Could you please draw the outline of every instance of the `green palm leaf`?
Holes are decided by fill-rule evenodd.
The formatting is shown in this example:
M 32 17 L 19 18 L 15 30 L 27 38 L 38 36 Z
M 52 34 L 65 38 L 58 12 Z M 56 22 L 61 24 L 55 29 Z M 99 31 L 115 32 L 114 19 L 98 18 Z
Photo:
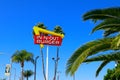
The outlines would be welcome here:
M 24 77 L 26 77 L 26 80 L 29 80 L 27 79 L 35 73 L 31 70 L 25 70 L 23 73 Z
M 92 33 L 98 30 L 109 30 L 110 28 L 111 32 L 113 30 L 115 32 L 119 32 L 120 30 L 120 20 L 116 19 L 107 19 L 105 20 L 99 24 L 95 27 L 93 28 Z M 112 29 L 111 30 L 111 28 L 112 28 Z M 117 28 L 117 29 L 116 30 L 116 28 Z
M 13 54 L 12 59 L 12 61 L 17 63 L 25 61 L 30 61 L 33 56 L 33 54 L 29 52 L 28 52 L 25 50 L 20 50 L 22 51 L 17 51 Z
M 84 61 L 86 62 L 99 61 L 103 61 L 103 62 L 100 66 L 97 71 L 97 74 L 95 75 L 98 75 L 102 68 L 110 62 L 108 61 L 114 61 L 119 59 L 118 55 L 116 55 L 120 53 L 118 51 L 117 54 L 111 54 L 115 56 L 114 57 L 110 55 L 105 55 L 99 56 L 99 59 L 98 57 L 92 58 L 88 58 L 88 57 L 100 52 L 104 51 L 113 50 L 117 50 L 119 49 L 120 41 L 120 36 L 118 36 L 120 35 L 116 36 L 112 38 L 105 38 L 89 42 L 77 49 L 70 58 L 67 63 L 67 67 L 66 72 L 67 74 L 74 75 L 75 72 L 78 68 Z M 104 35 L 105 37 L 115 33 L 116 33 L 120 34 L 118 33 L 120 30 L 120 7 L 116 7 L 118 8 L 113 8 L 99 9 L 90 11 L 83 15 L 83 20 L 88 20 L 90 19 L 94 21 L 95 22 L 99 20 L 101 22 L 93 29 L 92 33 L 98 30 L 104 30 Z M 117 45 L 117 49 L 116 47 Z
M 105 55 L 102 55 L 90 58 L 87 59 L 83 62 L 92 62 L 99 61 L 103 61 L 101 65 L 99 67 L 96 72 L 96 76 L 98 76 L 100 71 L 105 67 L 103 66 L 106 66 L 109 62 L 114 61 L 119 61 L 120 59 L 120 52 L 118 51 L 117 53 L 116 51 Z
M 38 23 L 36 26 L 40 28 L 44 29 L 48 28 L 42 23 Z
M 65 34 L 60 26 L 55 26 L 54 31 L 55 33 L 64 34 Z
M 113 38 L 112 44 L 112 47 L 116 49 L 119 49 L 120 45 L 120 34 L 116 36 L 114 40 Z
M 115 69 L 115 72 L 110 76 L 112 77 L 120 77 L 119 74 L 120 76 L 120 65 L 119 63 Z
M 102 51 L 110 50 L 111 48 L 111 42 L 113 38 L 103 38 L 105 39 L 96 40 L 88 43 L 82 46 L 78 49 L 74 52 L 76 53 L 73 53 L 73 54 L 68 61 L 67 64 L 66 74 L 70 73 L 70 75 L 73 75 L 80 65 L 87 57 Z
M 31 77 L 29 76 L 33 75 L 33 71 L 31 70 L 26 70 L 26 72 L 25 70 L 23 74 L 24 76 L 25 77 Z
M 99 67 L 96 72 L 96 78 L 98 76 L 100 72 L 110 61 L 103 61 Z
M 105 30 L 103 35 L 105 36 L 103 37 L 106 37 L 112 34 L 117 33 L 117 35 L 120 30 L 120 28 L 118 27 L 112 27 L 110 28 L 109 28 Z
M 83 15 L 83 19 L 86 20 L 92 19 L 93 20 L 102 20 L 110 18 L 120 19 L 119 16 L 120 18 L 120 13 L 119 15 L 120 11 L 120 7 L 116 7 L 118 8 L 110 8 L 102 9 L 98 9 L 90 11 Z
M 110 53 L 105 55 L 96 56 L 91 58 L 86 59 L 84 62 L 88 62 L 99 61 L 116 61 L 120 60 L 120 52 L 115 51 L 115 52 Z

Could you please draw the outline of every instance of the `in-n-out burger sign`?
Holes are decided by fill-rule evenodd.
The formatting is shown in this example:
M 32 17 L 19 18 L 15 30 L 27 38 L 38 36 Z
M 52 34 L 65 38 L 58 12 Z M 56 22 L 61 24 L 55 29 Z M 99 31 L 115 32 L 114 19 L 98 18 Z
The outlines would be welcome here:
M 34 43 L 36 44 L 40 44 L 41 47 L 43 47 L 43 45 L 49 45 L 60 46 L 62 42 L 62 40 L 64 36 L 63 34 L 59 34 L 52 31 L 47 30 L 40 28 L 36 26 L 34 26 L 33 29 L 35 33 L 34 38 Z M 48 34 L 52 36 L 47 36 L 43 34 Z M 41 33 L 44 35 L 39 34 Z
M 58 36 L 45 36 L 35 35 L 34 38 L 34 43 L 36 44 L 40 44 L 51 45 L 60 46 L 62 42 L 62 38 Z

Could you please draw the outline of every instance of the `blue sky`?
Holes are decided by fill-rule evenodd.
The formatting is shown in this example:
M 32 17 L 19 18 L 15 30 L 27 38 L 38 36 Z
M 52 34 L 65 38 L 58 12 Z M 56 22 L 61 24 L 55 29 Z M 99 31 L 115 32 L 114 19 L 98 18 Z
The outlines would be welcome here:
M 77 48 L 89 41 L 97 39 L 102 37 L 102 35 L 101 31 L 90 35 L 92 29 L 95 25 L 90 21 L 86 21 L 85 23 L 82 19 L 82 15 L 86 12 L 95 9 L 113 7 L 117 7 L 120 5 L 120 1 L 118 0 L 67 0 L 0 0 L 0 49 L 0 53 L 4 53 L 0 56 L 0 78 L 4 78 L 4 71 L 5 65 L 9 63 L 11 55 L 17 50 L 22 50 L 24 49 L 34 54 L 34 56 L 40 55 L 40 51 L 39 46 L 34 44 L 33 41 L 32 34 L 32 30 L 33 26 L 37 24 L 39 22 L 41 22 L 45 24 L 49 30 L 53 30 L 56 25 L 60 25 L 63 29 L 65 33 L 65 37 L 63 41 L 62 45 L 60 48 L 60 57 L 58 71 L 60 71 L 60 80 L 73 80 L 73 78 L 69 76 L 66 76 L 65 73 L 66 63 L 68 59 Z M 76 73 L 76 80 L 102 80 L 104 75 L 105 75 L 107 68 L 111 68 L 114 67 L 114 63 L 109 64 L 100 74 L 96 79 L 95 74 L 95 72 L 100 63 L 92 63 L 90 64 L 82 64 Z M 52 80 L 53 76 L 54 68 L 54 63 L 51 58 L 55 57 L 56 51 L 56 47 L 54 46 L 50 46 L 49 49 L 49 80 Z M 41 60 L 41 57 L 38 61 L 37 68 L 37 79 L 39 80 L 43 80 Z M 20 71 L 20 65 L 18 64 L 13 63 L 12 76 L 12 80 L 14 76 L 15 69 L 16 67 L 16 73 L 17 75 L 16 80 L 18 80 L 19 75 Z M 33 69 L 33 65 L 30 63 L 25 63 L 25 69 Z M 44 56 L 46 56 L 46 46 L 44 49 Z M 33 80 L 33 77 L 31 77 L 30 80 Z

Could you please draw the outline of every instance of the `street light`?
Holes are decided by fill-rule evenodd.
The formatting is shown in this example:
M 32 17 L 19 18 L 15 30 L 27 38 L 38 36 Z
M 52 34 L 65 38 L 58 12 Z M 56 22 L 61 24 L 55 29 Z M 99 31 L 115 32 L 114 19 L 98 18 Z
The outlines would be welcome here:
M 34 80 L 36 80 L 36 69 L 37 59 L 40 57 L 38 56 L 37 56 L 34 61 L 34 67 L 35 65 L 34 69 L 35 73 L 34 71 Z

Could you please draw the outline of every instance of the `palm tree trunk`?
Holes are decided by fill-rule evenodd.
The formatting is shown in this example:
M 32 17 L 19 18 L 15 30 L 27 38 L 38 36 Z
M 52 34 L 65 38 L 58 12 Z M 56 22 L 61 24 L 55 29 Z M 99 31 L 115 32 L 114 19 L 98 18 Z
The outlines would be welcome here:
M 24 80 L 23 75 L 23 68 L 22 66 L 21 75 L 21 80 Z
M 26 79 L 28 80 L 28 76 Z
M 24 69 L 24 62 L 21 62 L 21 80 L 24 80 L 23 71 L 24 71 L 23 67 Z
M 42 48 L 40 48 L 41 55 L 42 61 L 42 66 L 43 72 L 44 80 L 46 80 L 45 70 L 44 63 L 44 58 Z

